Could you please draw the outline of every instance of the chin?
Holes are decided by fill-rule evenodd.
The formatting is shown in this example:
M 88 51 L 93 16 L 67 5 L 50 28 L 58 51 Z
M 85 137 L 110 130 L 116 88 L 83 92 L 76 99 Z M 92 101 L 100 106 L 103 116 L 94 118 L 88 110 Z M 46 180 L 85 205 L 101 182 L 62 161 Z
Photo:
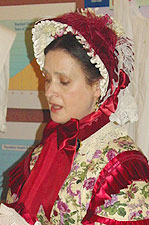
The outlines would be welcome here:
M 51 116 L 52 121 L 54 121 L 56 123 L 63 124 L 67 123 L 70 119 L 58 118 L 54 118 L 56 117 Z

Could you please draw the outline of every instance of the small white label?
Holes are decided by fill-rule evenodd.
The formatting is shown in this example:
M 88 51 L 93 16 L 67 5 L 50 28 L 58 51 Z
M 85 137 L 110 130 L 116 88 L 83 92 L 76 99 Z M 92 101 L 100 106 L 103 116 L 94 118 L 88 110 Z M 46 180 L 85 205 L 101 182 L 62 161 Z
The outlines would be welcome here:
M 20 151 L 25 151 L 31 146 L 19 145 L 12 145 L 6 144 L 2 144 L 2 150 L 7 150 Z

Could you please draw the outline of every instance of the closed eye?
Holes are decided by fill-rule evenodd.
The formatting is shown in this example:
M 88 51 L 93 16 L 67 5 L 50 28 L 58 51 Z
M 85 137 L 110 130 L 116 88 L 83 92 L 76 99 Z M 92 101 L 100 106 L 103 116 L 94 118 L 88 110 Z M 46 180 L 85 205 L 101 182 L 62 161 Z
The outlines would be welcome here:
M 69 81 L 64 81 L 66 82 L 62 81 L 60 83 L 65 86 L 66 86 L 71 82 Z

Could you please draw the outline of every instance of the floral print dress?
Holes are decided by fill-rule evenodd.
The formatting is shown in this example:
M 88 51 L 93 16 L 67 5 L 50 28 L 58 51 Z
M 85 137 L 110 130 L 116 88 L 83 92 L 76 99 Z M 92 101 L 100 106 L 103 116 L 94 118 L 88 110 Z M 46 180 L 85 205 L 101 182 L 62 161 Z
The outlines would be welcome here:
M 37 216 L 40 223 L 44 225 L 52 224 L 57 225 L 72 225 L 70 224 L 80 225 L 87 212 L 92 195 L 93 188 L 99 175 L 101 170 L 105 167 L 107 163 L 120 153 L 127 151 L 138 150 L 134 143 L 124 130 L 119 126 L 112 123 L 109 123 L 94 134 L 82 142 L 80 148 L 76 154 L 72 168 L 70 173 L 64 183 L 59 193 L 59 195 L 54 205 L 52 210 L 50 222 L 46 219 L 42 205 L 41 205 Z M 105 200 L 104 204 L 96 208 L 96 214 L 107 218 L 114 219 L 121 221 L 135 221 L 144 219 L 149 217 L 149 185 L 144 181 L 134 181 L 124 189 L 120 190 L 120 193 L 116 194 L 112 194 L 110 200 Z M 32 160 L 30 163 L 30 168 L 32 169 L 37 160 L 43 146 L 39 146 L 34 152 L 32 156 Z M 95 223 L 96 224 L 103 224 L 101 223 Z

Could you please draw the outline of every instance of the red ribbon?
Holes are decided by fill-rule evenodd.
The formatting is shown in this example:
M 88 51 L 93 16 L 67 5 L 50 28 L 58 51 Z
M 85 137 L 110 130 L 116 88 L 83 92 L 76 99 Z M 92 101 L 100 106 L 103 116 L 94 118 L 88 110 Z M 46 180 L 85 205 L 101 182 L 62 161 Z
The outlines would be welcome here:
M 74 119 L 62 126 L 57 124 L 52 121 L 51 120 L 44 132 L 45 136 L 42 142 L 44 142 L 44 146 L 37 162 L 31 172 L 22 189 L 20 197 L 15 208 L 26 220 L 28 223 L 33 224 L 36 220 L 37 213 L 39 209 L 40 205 L 43 205 L 45 212 L 47 218 L 50 219 L 50 213 L 54 203 L 58 195 L 58 193 L 63 183 L 67 176 L 70 172 L 72 164 L 76 150 L 78 129 L 78 121 Z M 63 134 L 61 137 L 59 133 Z

